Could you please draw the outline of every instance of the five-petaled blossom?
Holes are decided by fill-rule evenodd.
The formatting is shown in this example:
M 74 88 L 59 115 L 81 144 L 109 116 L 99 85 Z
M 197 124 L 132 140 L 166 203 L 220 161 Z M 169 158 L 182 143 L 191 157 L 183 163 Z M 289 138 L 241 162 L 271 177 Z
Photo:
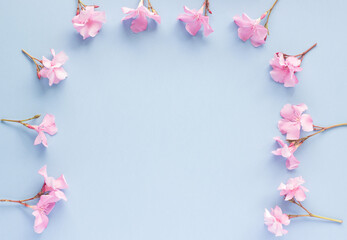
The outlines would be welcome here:
M 56 134 L 58 130 L 55 123 L 55 116 L 51 114 L 46 114 L 41 124 L 37 126 L 38 125 L 31 125 L 27 124 L 27 127 L 31 129 L 33 129 L 38 132 L 38 135 L 35 140 L 34 145 L 37 145 L 42 143 L 45 147 L 48 147 L 46 134 L 45 136 L 44 132 L 50 135 L 54 135 Z
M 265 44 L 269 30 L 268 29 L 268 23 L 270 15 L 278 0 L 276 0 L 270 9 L 263 14 L 257 19 L 251 19 L 247 14 L 243 13 L 242 16 L 234 16 L 234 20 L 235 24 L 239 27 L 238 30 L 238 35 L 241 40 L 246 41 L 250 39 L 251 43 L 254 47 L 258 47 L 264 44 Z M 261 22 L 266 16 L 266 21 L 264 25 L 260 24 Z
M 34 211 L 32 213 L 35 217 L 34 229 L 36 233 L 42 233 L 45 228 L 47 227 L 49 220 L 47 216 L 52 210 L 59 199 L 54 196 L 50 195 L 42 195 L 37 205 L 33 206 L 32 207 Z
M 52 86 L 53 84 L 57 84 L 61 81 L 65 79 L 68 75 L 67 73 L 62 66 L 68 59 L 68 56 L 63 52 L 56 54 L 54 49 L 51 49 L 51 51 L 53 58 L 52 60 L 48 60 L 47 58 L 43 56 L 42 62 L 43 66 L 39 73 L 40 76 L 49 79 L 49 86 Z
M 148 22 L 147 17 L 152 19 L 156 21 L 156 22 L 160 24 L 161 20 L 161 18 L 149 3 L 149 10 L 148 8 L 144 6 L 144 2 L 145 1 L 141 0 L 137 8 L 136 9 L 132 9 L 127 7 L 122 7 L 122 10 L 124 14 L 129 14 L 123 18 L 122 21 L 124 21 L 133 18 L 133 20 L 131 24 L 131 29 L 134 33 L 138 33 L 143 31 L 147 29 Z
M 241 40 L 246 41 L 250 38 L 251 43 L 254 47 L 258 47 L 264 44 L 266 41 L 268 30 L 264 26 L 260 24 L 262 18 L 255 19 L 255 20 L 250 18 L 247 14 L 243 13 L 241 17 L 239 16 L 234 16 L 234 21 L 239 28 L 238 29 L 238 35 Z
M 180 20 L 186 23 L 185 29 L 192 35 L 193 35 L 194 37 L 203 25 L 204 31 L 204 35 L 207 36 L 211 33 L 213 32 L 213 30 L 209 24 L 209 16 L 205 15 L 203 15 L 204 9 L 206 3 L 204 3 L 204 5 L 198 10 L 192 9 L 191 11 L 188 7 L 184 6 L 184 13 L 178 16 L 178 20 Z
M 288 145 L 278 137 L 274 137 L 274 139 L 281 147 L 271 152 L 275 155 L 281 156 L 285 158 L 286 158 L 286 166 L 288 170 L 292 170 L 298 167 L 300 162 L 299 162 L 293 154 L 297 149 L 300 146 L 293 143 L 291 143 Z
M 46 114 L 41 124 L 39 125 L 31 125 L 27 123 L 28 121 L 39 118 L 42 115 L 35 115 L 34 117 L 22 120 L 20 120 L 0 119 L 0 121 L 7 122 L 13 122 L 21 124 L 26 127 L 30 129 L 35 130 L 38 134 L 34 142 L 34 146 L 42 143 L 45 147 L 48 147 L 46 135 L 43 133 L 47 133 L 50 135 L 55 135 L 58 131 L 55 123 L 55 119 L 54 115 L 50 114 Z
M 280 194 L 281 196 L 285 196 L 285 201 L 288 201 L 293 199 L 294 198 L 298 201 L 300 202 L 305 200 L 306 199 L 306 195 L 305 192 L 308 192 L 308 189 L 301 185 L 305 183 L 304 179 L 300 176 L 301 177 L 291 178 L 289 179 L 286 184 L 283 183 L 282 182 L 278 188 L 279 191 L 280 189 Z
M 47 169 L 46 165 L 40 169 L 38 173 L 44 177 L 44 185 L 42 190 L 45 192 L 49 192 L 49 195 L 51 195 L 57 198 L 58 199 L 62 199 L 66 201 L 67 201 L 67 199 L 64 193 L 65 192 L 60 191 L 63 189 L 67 189 L 68 187 L 67 183 L 63 174 L 59 177 L 60 178 L 55 179 L 52 177 L 48 177 L 47 173 Z
M 270 61 L 270 65 L 271 65 L 273 69 L 270 73 L 271 76 L 273 80 L 279 83 L 283 83 L 285 87 L 293 87 L 298 83 L 298 79 L 295 75 L 296 72 L 302 71 L 302 70 L 301 66 L 300 68 L 301 60 L 296 57 L 292 56 L 287 57 L 285 58 L 283 53 L 279 52 L 274 55 L 274 58 Z
M 282 211 L 280 207 L 276 206 L 275 209 L 271 209 L 271 214 L 266 208 L 265 210 L 264 217 L 264 221 L 265 225 L 267 225 L 269 231 L 277 236 L 282 236 L 288 233 L 288 231 L 284 229 L 283 230 L 283 225 L 288 225 L 290 224 L 290 220 L 288 216 L 288 215 L 282 213 Z
M 79 10 L 77 15 L 73 17 L 72 22 L 74 27 L 80 34 L 83 38 L 84 39 L 91 37 L 95 37 L 98 33 L 102 27 L 103 23 L 106 23 L 106 17 L 105 12 L 101 11 L 95 11 L 96 6 L 90 6 L 82 5 L 79 1 L 79 6 L 81 6 L 81 10 L 80 12 Z
M 306 105 L 305 104 L 301 104 L 297 105 L 286 104 L 282 109 L 280 113 L 283 119 L 279 120 L 278 125 L 278 127 L 282 134 L 286 134 L 286 138 L 290 140 L 296 140 L 300 138 L 300 131 L 302 127 L 302 130 L 308 132 L 313 131 L 313 121 L 310 115 L 308 114 L 304 114 L 302 113 L 308 109 Z

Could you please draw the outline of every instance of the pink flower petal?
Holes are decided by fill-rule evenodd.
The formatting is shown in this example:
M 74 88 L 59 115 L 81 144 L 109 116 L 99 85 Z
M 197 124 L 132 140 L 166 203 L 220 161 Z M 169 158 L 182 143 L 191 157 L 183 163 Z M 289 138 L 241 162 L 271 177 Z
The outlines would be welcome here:
M 308 132 L 313 131 L 313 121 L 310 115 L 308 114 L 302 114 L 301 119 L 301 124 L 303 131 L 304 131 Z
M 298 168 L 298 167 L 300 163 L 294 156 L 293 154 L 292 156 L 288 157 L 290 158 L 287 158 L 286 162 L 286 166 L 288 170 L 293 170 L 297 168 Z

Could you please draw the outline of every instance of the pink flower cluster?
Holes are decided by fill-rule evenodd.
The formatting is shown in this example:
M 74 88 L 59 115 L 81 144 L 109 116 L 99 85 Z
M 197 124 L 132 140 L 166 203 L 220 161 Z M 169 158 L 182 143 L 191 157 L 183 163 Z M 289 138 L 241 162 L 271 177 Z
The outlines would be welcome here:
M 300 68 L 301 60 L 294 56 L 284 57 L 284 53 L 279 52 L 274 55 L 274 58 L 270 61 L 270 65 L 271 65 L 273 69 L 270 73 L 271 76 L 274 81 L 279 83 L 283 83 L 285 87 L 294 87 L 298 82 L 297 78 L 295 75 L 296 71 L 297 72 L 303 71 L 302 70 L 301 66 Z
M 247 14 L 243 13 L 241 17 L 239 16 L 235 16 L 234 19 L 235 24 L 239 27 L 238 30 L 238 35 L 241 40 L 246 41 L 250 38 L 251 43 L 254 47 L 258 47 L 264 44 L 265 44 L 268 32 L 268 29 L 264 27 L 264 26 L 260 24 L 261 20 L 265 17 L 264 14 L 261 18 L 255 19 L 256 20 L 250 18 Z
M 38 135 L 35 140 L 34 145 L 42 144 L 46 147 L 48 147 L 47 138 L 45 134 L 43 133 L 46 133 L 50 135 L 54 135 L 56 134 L 58 130 L 55 123 L 55 119 L 54 115 L 50 114 L 46 114 L 41 124 L 39 125 L 34 125 L 24 124 L 29 128 L 35 130 L 38 134 Z
M 105 12 L 101 12 L 95 11 L 96 6 L 87 6 L 83 4 L 84 5 L 81 5 L 82 10 L 77 12 L 77 15 L 73 17 L 72 22 L 74 27 L 80 34 L 83 38 L 84 39 L 91 37 L 95 37 L 98 33 L 100 30 L 102 26 L 106 21 L 106 17 Z M 81 4 L 81 2 L 78 3 Z
M 271 213 L 268 209 L 265 209 L 264 218 L 264 222 L 268 227 L 268 231 L 269 231 L 277 236 L 282 236 L 288 233 L 288 231 L 283 228 L 283 225 L 288 225 L 290 224 L 290 220 L 287 214 L 282 214 L 282 209 L 278 206 L 277 206 L 273 209 L 271 209 Z
M 284 87 L 294 87 L 297 83 L 298 85 L 298 80 L 295 74 L 297 72 L 298 72 L 302 71 L 301 64 L 303 59 L 305 55 L 315 47 L 317 46 L 317 43 L 316 43 L 303 53 L 296 55 L 291 55 L 285 54 L 281 52 L 275 53 L 274 57 L 275 58 L 271 59 L 270 64 L 273 69 L 270 73 L 271 76 L 274 81 L 280 83 L 284 84 Z
M 68 59 L 68 56 L 63 52 L 56 54 L 54 49 L 50 49 L 53 57 L 52 61 L 43 56 L 42 60 L 40 60 L 32 56 L 27 52 L 24 50 L 21 51 L 24 53 L 33 61 L 36 66 L 37 75 L 40 80 L 42 76 L 49 79 L 49 86 L 52 86 L 53 84 L 57 84 L 61 81 L 67 78 L 68 74 L 67 73 L 62 66 L 63 66 Z
M 184 11 L 185 13 L 178 16 L 178 20 L 180 20 L 185 23 L 186 23 L 186 27 L 187 32 L 194 36 L 195 36 L 202 26 L 203 26 L 204 30 L 204 35 L 207 36 L 213 32 L 213 30 L 209 24 L 209 16 L 205 15 L 203 15 L 205 4 L 198 10 L 193 9 L 191 11 L 188 7 L 184 6 Z
M 43 56 L 42 62 L 43 66 L 39 73 L 39 77 L 49 78 L 49 86 L 52 86 L 53 84 L 57 84 L 61 81 L 65 79 L 68 75 L 67 73 L 62 66 L 68 60 L 68 56 L 63 52 L 61 52 L 56 55 L 55 50 L 51 48 L 51 51 L 53 58 L 52 60 L 48 60 L 47 58 Z
M 308 132 L 313 131 L 313 120 L 309 114 L 304 114 L 302 113 L 308 109 L 305 104 L 301 104 L 297 105 L 286 104 L 282 109 L 280 113 L 282 118 L 278 123 L 278 127 L 281 133 L 286 135 L 287 140 L 291 143 L 288 145 L 278 137 L 274 138 L 281 147 L 272 152 L 275 155 L 281 156 L 286 158 L 286 165 L 287 169 L 292 170 L 298 167 L 300 162 L 295 158 L 294 153 L 297 149 L 303 142 L 297 141 L 300 137 L 301 130 Z
M 42 233 L 47 226 L 49 221 L 48 216 L 54 207 L 56 203 L 62 199 L 67 201 L 65 194 L 61 190 L 68 188 L 68 185 L 63 174 L 59 178 L 55 179 L 52 177 L 48 177 L 47 174 L 46 165 L 39 170 L 39 174 L 44 177 L 44 184 L 40 193 L 40 198 L 38 202 L 35 206 L 30 206 L 34 210 L 32 214 L 36 217 L 35 218 L 34 229 L 36 233 Z
M 123 7 L 122 10 L 124 14 L 129 14 L 123 18 L 122 21 L 128 20 L 129 19 L 133 19 L 132 23 L 131 24 L 131 29 L 134 33 L 138 33 L 143 31 L 147 29 L 148 22 L 147 18 L 153 19 L 154 20 L 158 23 L 160 24 L 161 22 L 161 18 L 156 12 L 153 8 L 151 8 L 152 12 L 146 7 L 144 6 L 144 2 L 145 1 L 141 0 L 137 8 L 136 9 L 132 9 L 127 7 Z
M 286 226 L 290 224 L 290 216 L 283 213 L 281 207 L 277 206 L 273 209 L 271 209 L 271 212 L 265 209 L 264 218 L 264 223 L 268 226 L 268 230 L 276 236 L 282 236 L 288 233 L 288 231 L 282 227 L 284 225 Z M 291 200 L 297 204 L 297 201 L 303 201 L 306 197 L 305 192 L 309 191 L 305 187 L 301 186 L 304 182 L 303 177 L 299 177 L 295 178 L 290 178 L 287 183 L 288 184 L 281 183 L 278 190 L 281 190 L 280 195 L 285 197 L 285 201 L 289 201 Z M 297 200 L 295 202 L 294 198 Z
M 305 200 L 306 198 L 306 194 L 304 193 L 309 191 L 309 190 L 303 186 L 301 185 L 305 183 L 304 179 L 300 176 L 301 177 L 291 178 L 289 179 L 286 184 L 282 183 L 280 185 L 278 188 L 279 191 L 280 189 L 280 195 L 285 197 L 285 201 L 288 201 L 293 199 L 294 197 L 297 201 L 301 202 Z

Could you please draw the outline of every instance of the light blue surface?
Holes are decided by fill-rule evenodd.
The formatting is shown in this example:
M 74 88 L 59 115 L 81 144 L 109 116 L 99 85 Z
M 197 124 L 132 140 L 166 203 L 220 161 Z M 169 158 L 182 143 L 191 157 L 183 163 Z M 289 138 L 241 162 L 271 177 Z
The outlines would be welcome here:
M 286 170 L 283 159 L 273 157 L 270 152 L 276 147 L 272 137 L 279 135 L 277 125 L 280 110 L 285 103 L 306 103 L 316 124 L 326 126 L 347 121 L 346 43 L 345 1 L 323 1 L 305 0 L 280 1 L 270 17 L 270 35 L 264 47 L 256 48 L 238 39 L 236 25 L 231 21 L 234 15 L 246 12 L 253 18 L 258 17 L 272 5 L 272 0 L 211 1 L 212 16 L 209 21 L 215 32 L 206 38 L 200 33 L 192 38 L 176 18 L 183 10 L 183 5 L 193 8 L 200 8 L 202 0 L 151 1 L 162 17 L 162 25 L 150 24 L 148 31 L 136 35 L 129 31 L 129 23 L 121 24 L 121 6 L 136 7 L 138 1 L 87 1 L 101 6 L 100 10 L 106 11 L 107 21 L 97 38 L 84 40 L 73 29 L 71 21 L 76 7 L 75 1 L 2 1 L 0 54 L 1 72 L 0 101 L 1 117 L 18 119 L 46 113 L 54 113 L 59 131 L 57 135 L 48 138 L 49 149 L 33 145 L 35 133 L 16 124 L 0 124 L 1 165 L 0 170 L 0 197 L 18 199 L 29 197 L 39 191 L 43 179 L 36 173 L 44 164 L 48 164 L 48 174 L 57 177 L 63 172 L 70 186 L 67 203 L 60 202 L 50 215 L 50 224 L 41 236 L 33 232 L 34 218 L 29 210 L 21 206 L 0 204 L 0 238 L 4 240 L 40 239 L 59 240 L 93 239 L 114 240 L 228 240 L 232 239 L 261 240 L 275 239 L 263 226 L 263 210 L 279 204 L 288 213 L 299 213 L 299 209 L 284 203 L 276 189 L 281 181 L 302 175 L 310 192 L 305 203 L 308 208 L 318 214 L 347 220 L 346 161 L 347 128 L 332 130 L 310 140 L 298 150 L 296 156 L 302 163 L 299 169 L 291 172 Z M 298 54 L 316 42 L 318 46 L 305 57 L 302 66 L 304 70 L 297 75 L 300 82 L 295 89 L 287 89 L 271 80 L 269 62 L 275 52 L 280 51 L 290 54 Z M 70 58 L 65 67 L 69 75 L 68 79 L 49 89 L 47 79 L 37 80 L 34 64 L 20 52 L 21 47 L 37 57 L 50 56 L 49 49 L 64 50 Z M 306 239 L 346 239 L 347 226 L 308 219 L 295 220 L 287 227 L 289 234 L 284 238 L 289 240 Z

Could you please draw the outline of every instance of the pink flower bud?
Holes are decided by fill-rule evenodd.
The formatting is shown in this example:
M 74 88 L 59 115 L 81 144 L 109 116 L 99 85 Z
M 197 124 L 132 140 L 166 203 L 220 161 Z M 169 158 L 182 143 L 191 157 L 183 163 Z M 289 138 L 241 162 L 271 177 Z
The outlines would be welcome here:
M 267 14 L 267 12 L 266 11 L 263 15 L 262 14 L 260 18 L 261 20 L 265 18 Z

